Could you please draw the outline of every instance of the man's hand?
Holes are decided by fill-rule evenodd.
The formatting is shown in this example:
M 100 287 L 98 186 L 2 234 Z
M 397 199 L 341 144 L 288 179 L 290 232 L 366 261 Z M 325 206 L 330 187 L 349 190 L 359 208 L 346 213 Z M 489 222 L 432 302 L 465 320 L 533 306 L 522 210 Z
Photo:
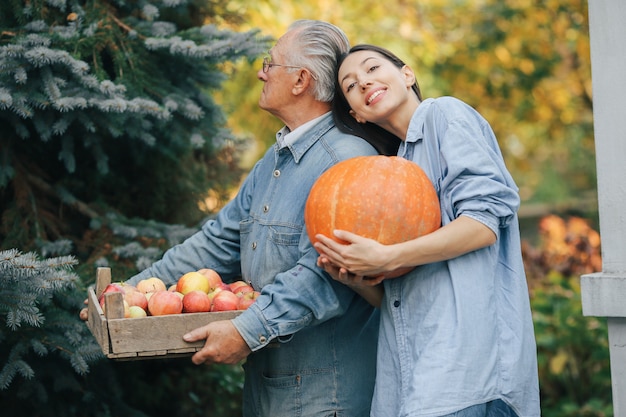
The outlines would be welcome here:
M 230 320 L 221 320 L 193 330 L 183 336 L 184 341 L 191 342 L 206 339 L 204 347 L 193 355 L 192 362 L 197 365 L 205 363 L 210 364 L 214 363 L 237 364 L 246 358 L 251 352 L 249 347 Z
M 380 308 L 384 292 L 383 286 L 379 284 L 386 278 L 382 275 L 373 278 L 360 276 L 350 273 L 345 269 L 334 265 L 324 255 L 320 255 L 317 261 L 317 265 L 328 273 L 333 279 L 350 287 L 372 305 L 376 307 Z
M 88 308 L 86 307 L 82 309 L 81 308 L 79 315 L 80 319 L 84 321 L 87 321 L 88 319 Z M 89 304 L 88 303 L 88 299 L 85 299 L 84 302 L 85 305 Z

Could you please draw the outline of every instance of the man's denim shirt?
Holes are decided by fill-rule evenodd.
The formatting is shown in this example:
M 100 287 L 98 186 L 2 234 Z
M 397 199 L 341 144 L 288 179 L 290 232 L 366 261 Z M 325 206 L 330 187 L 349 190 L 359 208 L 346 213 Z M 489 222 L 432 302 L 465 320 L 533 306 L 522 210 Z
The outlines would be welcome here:
M 319 175 L 339 161 L 355 156 L 376 154 L 375 150 L 363 140 L 338 132 L 329 113 L 293 143 L 281 149 L 275 144 L 254 167 L 244 182 L 237 196 L 221 210 L 215 219 L 207 222 L 198 233 L 166 252 L 163 259 L 130 280 L 130 284 L 150 276 L 158 276 L 171 285 L 184 273 L 202 268 L 213 268 L 228 282 L 240 277 L 262 292 L 256 303 L 232 321 L 254 353 L 246 361 L 245 409 L 262 409 L 265 415 L 299 415 L 289 407 L 296 407 L 303 413 L 313 398 L 318 398 L 313 408 L 351 410 L 336 415 L 368 416 L 373 387 L 378 313 L 351 290 L 329 278 L 316 264 L 317 255 L 308 238 L 304 226 L 304 208 L 309 191 Z M 277 386 L 289 392 L 275 391 Z

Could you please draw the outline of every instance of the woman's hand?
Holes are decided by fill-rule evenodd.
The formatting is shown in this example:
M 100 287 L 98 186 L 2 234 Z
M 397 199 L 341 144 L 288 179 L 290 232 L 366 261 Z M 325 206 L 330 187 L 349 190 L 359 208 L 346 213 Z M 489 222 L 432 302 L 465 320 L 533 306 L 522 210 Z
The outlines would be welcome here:
M 330 238 L 320 234 L 316 235 L 318 241 L 314 245 L 317 250 L 332 264 L 345 270 L 355 275 L 363 277 L 378 277 L 385 273 L 396 269 L 388 264 L 391 257 L 390 246 L 383 245 L 372 239 L 365 238 L 349 232 L 340 230 L 335 230 L 334 235 L 339 239 L 348 242 L 348 244 L 342 244 L 337 242 Z
M 384 278 L 384 275 L 380 275 L 375 277 L 365 277 L 348 272 L 345 268 L 337 266 L 330 261 L 326 256 L 322 255 L 318 258 L 317 265 L 323 269 L 335 280 L 353 288 L 362 287 L 371 287 L 380 284 Z

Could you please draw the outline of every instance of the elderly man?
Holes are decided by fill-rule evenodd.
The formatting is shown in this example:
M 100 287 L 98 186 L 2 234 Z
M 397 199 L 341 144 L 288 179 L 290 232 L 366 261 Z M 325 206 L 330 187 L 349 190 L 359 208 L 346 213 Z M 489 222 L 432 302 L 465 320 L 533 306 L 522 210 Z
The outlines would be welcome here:
M 184 336 L 187 341 L 206 340 L 204 347 L 192 357 L 194 363 L 238 363 L 245 359 L 244 416 L 290 417 L 299 416 L 369 416 L 375 373 L 378 314 L 370 305 L 348 288 L 332 280 L 316 265 L 317 255 L 304 230 L 303 212 L 309 190 L 320 174 L 339 161 L 356 156 L 377 154 L 375 149 L 362 139 L 341 133 L 335 126 L 330 112 L 334 89 L 336 56 L 349 50 L 349 42 L 341 30 L 327 22 L 304 20 L 295 22 L 270 51 L 257 75 L 264 85 L 259 102 L 260 107 L 280 119 L 285 125 L 276 135 L 277 142 L 253 168 L 236 197 L 197 233 L 181 244 L 167 250 L 162 259 L 129 280 L 132 285 L 144 278 L 157 275 L 170 285 L 186 272 L 203 268 L 215 269 L 226 281 L 237 279 L 248 281 L 262 293 L 255 303 L 235 319 L 210 323 Z

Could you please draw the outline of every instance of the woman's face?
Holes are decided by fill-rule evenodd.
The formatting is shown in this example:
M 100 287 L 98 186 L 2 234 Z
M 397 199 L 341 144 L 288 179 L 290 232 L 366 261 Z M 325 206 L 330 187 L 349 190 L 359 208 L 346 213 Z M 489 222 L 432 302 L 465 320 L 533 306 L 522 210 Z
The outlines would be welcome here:
M 342 63 L 338 73 L 339 86 L 351 109 L 350 113 L 358 122 L 362 123 L 366 121 L 382 125 L 390 123 L 399 110 L 403 111 L 408 103 L 418 103 L 417 98 L 411 87 L 415 82 L 415 78 L 411 69 L 407 65 L 400 69 L 378 52 L 362 50 L 350 54 Z M 414 109 L 410 109 L 411 115 Z

